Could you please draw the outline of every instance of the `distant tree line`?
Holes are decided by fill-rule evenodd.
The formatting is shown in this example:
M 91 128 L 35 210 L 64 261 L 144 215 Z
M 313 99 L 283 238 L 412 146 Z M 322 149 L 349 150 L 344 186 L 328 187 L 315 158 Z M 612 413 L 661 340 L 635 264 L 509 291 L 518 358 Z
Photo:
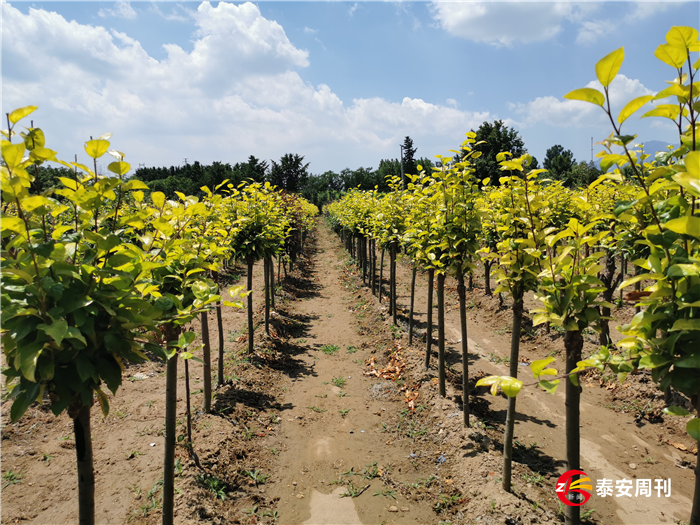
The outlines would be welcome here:
M 327 171 L 321 174 L 312 174 L 309 170 L 309 163 L 299 154 L 286 153 L 277 161 L 261 160 L 250 154 L 247 161 L 233 164 L 218 162 L 206 165 L 196 161 L 179 166 L 163 167 L 144 167 L 136 170 L 133 176 L 146 183 L 152 191 L 161 191 L 169 198 L 174 197 L 176 190 L 187 195 L 203 196 L 201 187 L 206 186 L 212 189 L 227 180 L 235 186 L 244 181 L 268 182 L 287 191 L 301 194 L 320 208 L 325 204 L 337 199 L 346 191 L 352 188 L 367 190 L 376 188 L 381 192 L 389 191 L 387 177 L 401 176 L 402 170 L 407 175 L 417 173 L 419 165 L 428 174 L 438 165 L 429 158 L 414 158 L 417 151 L 411 138 L 406 136 L 402 145 L 402 158 L 381 159 L 377 169 L 361 167 L 354 169 L 347 168 L 339 172 Z M 475 161 L 476 175 L 482 181 L 488 178 L 493 185 L 497 185 L 502 174 L 495 157 L 500 151 L 510 151 L 516 157 L 526 152 L 523 141 L 517 132 L 499 120 L 492 123 L 485 122 L 475 131 L 477 142 L 484 141 L 474 147 L 483 154 Z M 544 177 L 563 181 L 569 187 L 585 186 L 597 178 L 600 172 L 593 163 L 576 162 L 570 150 L 565 150 L 560 144 L 547 149 L 543 167 L 549 171 Z M 36 192 L 58 186 L 58 177 L 74 177 L 73 172 L 66 168 L 57 168 L 42 166 L 34 182 Z M 539 168 L 538 160 L 533 157 L 531 169 Z M 455 154 L 456 160 L 460 160 L 461 154 Z

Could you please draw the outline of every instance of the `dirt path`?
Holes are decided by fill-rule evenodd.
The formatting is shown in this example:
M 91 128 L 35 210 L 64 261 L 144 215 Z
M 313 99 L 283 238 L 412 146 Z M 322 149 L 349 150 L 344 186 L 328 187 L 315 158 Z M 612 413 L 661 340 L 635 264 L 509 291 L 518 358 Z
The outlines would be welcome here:
M 349 307 L 355 296 L 344 288 L 340 280 L 340 264 L 333 248 L 335 244 L 326 228 L 322 226 L 319 230 L 319 249 L 312 275 L 319 285 L 312 296 L 299 302 L 294 312 L 310 320 L 306 336 L 297 342 L 308 351 L 298 357 L 313 372 L 290 381 L 281 404 L 289 409 L 283 411 L 281 429 L 276 439 L 271 441 L 270 446 L 280 450 L 278 481 L 269 494 L 279 497 L 278 511 L 284 523 L 328 524 L 393 523 L 431 523 L 436 519 L 429 503 L 408 501 L 397 491 L 392 492 L 383 480 L 390 471 L 393 478 L 409 482 L 435 474 L 435 468 L 414 468 L 409 456 L 413 451 L 392 443 L 391 437 L 384 433 L 382 423 L 387 411 L 397 411 L 396 402 L 383 399 L 381 386 L 363 375 L 363 360 L 370 355 L 369 338 L 358 334 L 358 324 Z M 340 478 L 351 481 L 353 489 L 364 490 L 358 497 L 341 497 L 349 488 L 336 483 Z

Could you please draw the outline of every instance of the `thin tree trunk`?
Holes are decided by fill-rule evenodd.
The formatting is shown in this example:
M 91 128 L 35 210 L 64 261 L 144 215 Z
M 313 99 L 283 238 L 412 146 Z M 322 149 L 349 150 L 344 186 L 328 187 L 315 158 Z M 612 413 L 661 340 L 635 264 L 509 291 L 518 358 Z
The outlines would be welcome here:
M 490 281 L 491 265 L 492 267 L 491 261 L 484 261 L 484 270 L 485 294 L 492 297 L 492 293 Z
M 164 442 L 164 456 L 162 518 L 163 525 L 173 525 L 174 500 L 174 460 L 176 437 L 177 387 L 177 362 L 179 358 L 177 354 L 168 359 L 166 366 L 166 388 Z M 174 326 L 167 326 L 165 334 L 167 342 L 176 341 L 179 334 L 179 328 Z
M 466 292 L 464 282 L 464 276 L 460 268 L 457 275 L 458 279 L 458 288 L 461 334 L 463 379 L 462 383 L 463 391 L 463 422 L 466 427 L 470 427 L 469 419 L 470 413 L 469 400 L 468 377 L 469 366 L 468 361 L 468 337 L 466 309 Z
M 254 259 L 252 255 L 248 255 L 247 260 L 248 271 L 247 278 L 247 289 L 248 293 L 247 298 L 247 308 L 248 340 L 248 353 L 252 354 L 254 349 L 253 338 L 253 298 L 252 289 L 253 273 Z
M 382 246 L 381 257 L 380 265 L 379 280 L 379 296 L 378 294 L 379 304 L 381 305 L 383 290 L 383 264 L 385 252 L 385 248 L 383 247 Z
M 190 391 L 189 364 L 189 359 L 184 359 L 185 373 L 185 390 L 186 406 L 187 428 L 187 439 L 188 447 L 192 452 L 192 433 L 191 429 L 192 425 Z
M 218 300 L 216 304 L 216 311 L 218 331 L 218 343 L 219 347 L 218 352 L 218 375 L 217 380 L 219 386 L 221 386 L 225 383 L 224 376 L 224 352 L 225 348 L 222 315 L 222 307 L 221 300 Z
M 430 361 L 432 345 L 432 325 L 433 303 L 434 268 L 430 268 L 428 272 L 428 297 L 427 316 L 426 339 L 425 369 L 428 370 Z
M 203 350 L 203 380 L 204 384 L 203 389 L 203 403 L 202 408 L 205 413 L 209 413 L 211 410 L 211 351 L 209 334 L 208 315 L 206 309 L 201 315 Z
M 439 389 L 439 396 L 446 397 L 445 372 L 445 327 L 444 288 L 445 274 L 441 272 L 438 276 L 437 299 L 438 297 L 438 367 Z
M 270 307 L 275 310 L 275 280 L 274 261 L 271 255 L 268 259 L 269 259 L 268 266 L 270 275 L 269 280 L 270 278 Z
M 370 242 L 371 264 L 371 290 L 373 295 L 376 295 L 376 240 L 371 238 Z
M 413 335 L 414 315 L 415 288 L 415 284 L 417 271 L 417 265 L 414 261 L 413 265 L 411 283 L 411 293 L 409 315 L 409 345 L 412 344 Z
M 566 381 L 565 399 L 566 413 L 566 448 L 567 470 L 580 470 L 580 397 L 581 387 L 575 386 L 569 377 Z M 580 331 L 566 331 L 564 339 L 566 354 L 566 374 L 570 373 L 582 358 L 583 337 Z M 565 511 L 566 525 L 580 525 L 580 506 L 566 506 Z M 577 496 L 579 493 L 569 493 Z M 572 481 L 579 479 L 575 476 Z
M 264 272 L 264 283 L 265 293 L 264 316 L 265 332 L 269 337 L 270 333 L 269 326 L 270 302 L 270 297 L 269 274 L 269 266 L 268 257 L 263 258 Z
M 278 254 L 278 271 L 277 269 L 278 280 L 281 279 L 281 271 L 282 257 L 282 253 Z
M 512 446 L 514 434 L 514 424 L 516 412 L 516 397 L 508 398 L 508 403 L 504 437 L 503 470 L 502 488 L 507 492 L 511 492 L 512 466 Z M 517 378 L 519 358 L 519 347 L 523 310 L 524 306 L 522 293 L 516 292 L 512 308 L 513 322 L 511 337 L 511 343 L 509 373 L 511 377 Z
M 361 260 L 363 285 L 366 284 L 367 274 L 367 267 L 366 244 L 366 239 L 364 235 L 360 238 L 361 248 Z
M 468 287 L 469 291 L 473 291 L 473 273 L 470 271 L 468 279 Z
M 393 319 L 393 325 L 397 325 L 397 297 L 396 274 L 396 267 L 397 251 L 395 243 L 392 243 L 390 255 L 391 275 L 390 294 L 391 292 L 391 311 Z
M 74 433 L 76 448 L 78 479 L 79 513 L 79 525 L 94 525 L 95 521 L 95 501 L 94 497 L 95 489 L 95 484 L 93 462 L 93 454 L 90 421 L 90 406 L 80 406 L 73 420 Z
M 693 502 L 690 519 L 690 525 L 700 525 L 700 455 L 696 461 L 695 474 L 695 484 Z M 694 405 L 696 410 L 696 417 L 700 417 L 700 395 L 696 394 L 695 396 L 691 396 L 691 401 L 694 401 Z M 698 450 L 700 450 L 700 441 L 698 441 Z

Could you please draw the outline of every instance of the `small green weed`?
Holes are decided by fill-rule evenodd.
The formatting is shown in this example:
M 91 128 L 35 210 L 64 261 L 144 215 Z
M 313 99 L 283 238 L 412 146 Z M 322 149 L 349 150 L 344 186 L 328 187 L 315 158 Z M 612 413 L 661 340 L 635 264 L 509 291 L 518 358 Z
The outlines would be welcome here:
M 345 378 L 341 377 L 334 377 L 331 382 L 334 386 L 336 386 L 340 388 L 344 387 L 347 381 Z
M 215 476 L 204 474 L 200 474 L 196 476 L 197 482 L 202 486 L 207 489 L 214 494 L 215 499 L 220 499 L 224 501 L 226 496 L 225 492 L 228 487 L 227 484 Z
M 337 353 L 340 349 L 340 347 L 336 345 L 323 345 L 321 349 L 321 350 L 324 354 L 333 356 L 337 354 Z
M 2 475 L 3 482 L 5 482 L 2 488 L 4 489 L 10 485 L 15 484 L 19 484 L 23 482 L 24 475 L 23 471 L 15 472 L 13 470 L 9 470 Z
M 314 411 L 315 412 L 319 413 L 327 411 L 328 410 L 315 406 L 307 406 L 307 408 Z

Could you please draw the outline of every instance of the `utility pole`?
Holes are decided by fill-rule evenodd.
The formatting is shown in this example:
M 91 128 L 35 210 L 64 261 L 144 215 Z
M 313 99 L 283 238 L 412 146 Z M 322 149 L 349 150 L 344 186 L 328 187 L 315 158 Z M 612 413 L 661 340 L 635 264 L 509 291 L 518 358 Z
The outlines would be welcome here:
M 591 149 L 590 147 L 591 155 L 591 162 L 593 162 L 593 137 L 591 137 Z
M 404 145 L 400 144 L 401 153 L 400 160 L 401 171 L 402 189 L 406 191 L 406 182 L 404 170 L 403 159 L 403 146 Z

